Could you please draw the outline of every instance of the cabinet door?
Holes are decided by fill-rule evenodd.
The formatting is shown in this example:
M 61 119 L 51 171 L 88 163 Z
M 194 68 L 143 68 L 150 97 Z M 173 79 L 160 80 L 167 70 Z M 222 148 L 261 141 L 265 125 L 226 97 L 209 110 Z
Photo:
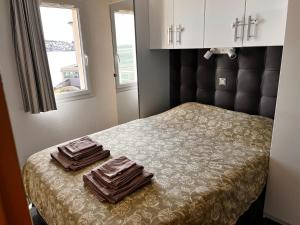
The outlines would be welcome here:
M 242 46 L 243 32 L 243 25 L 236 26 L 236 31 L 233 25 L 238 19 L 242 24 L 244 20 L 245 8 L 245 0 L 206 0 L 205 21 L 205 31 L 204 46 L 205 48 L 220 47 L 238 47 Z
M 285 32 L 287 12 L 288 0 L 247 0 L 246 9 L 246 13 L 245 20 L 246 24 L 249 24 L 250 20 L 252 21 L 251 26 L 247 25 L 245 26 L 244 35 L 244 46 L 270 46 L 283 45 L 284 43 Z
M 153 49 L 166 49 L 173 48 L 174 39 L 173 24 L 173 8 L 174 0 L 149 0 L 149 14 L 150 36 L 150 48 Z
M 174 0 L 174 26 L 175 30 L 174 39 L 175 37 L 174 44 L 174 48 L 203 48 L 204 32 L 204 20 L 205 4 L 205 0 L 186 0 L 188 1 L 180 0 Z

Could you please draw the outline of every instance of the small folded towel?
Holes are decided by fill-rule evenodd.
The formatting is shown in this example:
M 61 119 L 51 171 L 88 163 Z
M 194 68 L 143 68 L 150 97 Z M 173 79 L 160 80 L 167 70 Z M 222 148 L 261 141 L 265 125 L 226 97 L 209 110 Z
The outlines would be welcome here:
M 64 169 L 69 170 L 75 171 L 83 168 L 90 165 L 95 163 L 96 162 L 106 158 L 110 156 L 110 151 L 108 150 L 102 150 L 95 154 L 89 156 L 83 159 L 79 160 L 74 160 L 67 157 L 59 151 L 51 153 L 51 157 L 61 165 L 62 165 Z
M 64 146 L 71 154 L 74 154 L 79 152 L 83 150 L 84 150 L 97 146 L 97 143 L 90 138 L 88 137 L 84 137 L 77 140 L 71 142 Z
M 136 164 L 121 174 L 111 179 L 108 178 L 99 172 L 98 168 L 95 169 L 91 171 L 92 174 L 96 180 L 104 186 L 108 188 L 115 189 L 115 190 L 122 187 L 136 177 L 142 174 L 143 172 L 144 167 L 140 165 Z
M 93 177 L 92 173 L 89 173 L 83 176 L 83 180 L 85 185 L 92 190 L 93 193 L 97 196 L 100 201 L 107 201 L 111 203 L 116 203 L 123 199 L 123 198 L 139 189 L 147 184 L 151 183 L 151 180 L 153 176 L 153 174 L 145 171 L 143 173 L 132 180 L 125 186 L 117 190 L 112 190 L 104 187 Z
M 58 148 L 59 152 L 60 152 L 68 158 L 75 160 L 80 160 L 95 154 L 103 150 L 103 147 L 101 145 L 97 145 L 93 147 L 88 149 L 82 150 L 79 152 L 75 153 L 71 153 L 67 150 L 65 146 L 59 146 Z
M 97 168 L 97 171 L 104 176 L 105 176 L 110 179 L 112 179 L 119 175 L 120 175 L 133 166 L 137 164 L 135 162 L 130 160 L 126 157 L 125 156 L 121 156 L 121 157 L 114 159 L 112 159 Z
M 103 147 L 95 141 L 88 137 L 84 137 L 77 140 L 71 142 L 65 145 L 59 146 L 57 152 L 51 153 L 51 157 L 60 164 L 67 170 L 71 170 L 75 171 L 90 165 L 96 162 L 105 158 L 109 157 L 111 151 L 103 150 Z

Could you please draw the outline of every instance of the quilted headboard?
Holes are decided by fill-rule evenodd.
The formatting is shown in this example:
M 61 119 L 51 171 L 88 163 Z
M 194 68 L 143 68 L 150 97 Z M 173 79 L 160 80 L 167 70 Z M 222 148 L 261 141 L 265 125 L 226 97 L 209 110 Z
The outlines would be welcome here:
M 208 49 L 171 50 L 170 52 L 171 105 L 173 107 L 186 102 L 198 102 L 206 104 L 214 105 L 219 107 L 250 114 L 260 115 L 273 118 L 275 111 L 278 86 L 282 54 L 282 46 L 274 47 L 262 47 L 240 48 L 236 49 L 238 53 L 238 58 L 231 61 L 227 55 L 214 55 L 210 60 L 206 60 L 203 56 Z

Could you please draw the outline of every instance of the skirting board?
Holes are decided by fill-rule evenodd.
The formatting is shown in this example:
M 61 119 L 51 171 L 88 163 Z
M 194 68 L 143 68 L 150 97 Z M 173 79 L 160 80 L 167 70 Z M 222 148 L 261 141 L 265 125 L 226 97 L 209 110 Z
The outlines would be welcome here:
M 282 225 L 293 225 L 288 223 L 287 223 L 283 221 L 272 216 L 265 213 L 264 214 L 264 218 L 267 218 L 273 220 L 273 221 L 281 224 Z

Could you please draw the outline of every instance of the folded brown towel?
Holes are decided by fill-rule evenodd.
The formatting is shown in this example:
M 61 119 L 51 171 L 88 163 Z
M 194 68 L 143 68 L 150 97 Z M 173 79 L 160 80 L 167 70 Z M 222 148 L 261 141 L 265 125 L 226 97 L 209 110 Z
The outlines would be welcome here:
M 118 189 L 122 187 L 136 177 L 142 174 L 143 172 L 144 167 L 140 165 L 136 164 L 121 174 L 111 179 L 107 178 L 107 177 L 102 175 L 97 168 L 91 171 L 92 174 L 97 181 L 105 187 L 113 189 Z
M 80 160 L 95 154 L 103 150 L 103 147 L 101 145 L 97 145 L 93 147 L 88 149 L 82 150 L 76 153 L 71 153 L 65 148 L 67 147 L 62 146 L 58 147 L 59 152 L 60 152 L 66 156 L 68 158 L 75 160 Z
M 73 154 L 81 151 L 84 150 L 94 147 L 98 144 L 90 138 L 88 137 L 84 137 L 77 140 L 71 142 L 64 146 L 69 152 Z
M 79 160 L 74 160 L 67 157 L 59 151 L 51 153 L 51 157 L 55 160 L 67 170 L 71 170 L 75 171 L 81 169 L 94 163 L 101 160 L 106 158 L 110 156 L 110 151 L 108 150 L 101 150 L 103 151 L 98 151 L 98 153 L 91 155 L 83 159 Z
M 111 203 L 116 203 L 118 202 L 128 195 L 132 193 L 138 189 L 151 182 L 151 178 L 153 177 L 153 174 L 145 171 L 141 175 L 135 178 L 125 186 L 117 190 L 112 190 L 104 187 L 100 184 L 96 180 L 91 173 L 84 175 L 83 178 L 84 184 L 92 190 L 96 195 L 99 199 L 101 201 L 107 201 Z
M 97 169 L 98 172 L 104 176 L 105 176 L 110 179 L 112 179 L 119 175 L 120 175 L 133 166 L 137 164 L 134 161 L 130 160 L 126 157 L 125 156 L 121 156 L 121 157 L 113 159 L 110 160 L 99 167 Z

